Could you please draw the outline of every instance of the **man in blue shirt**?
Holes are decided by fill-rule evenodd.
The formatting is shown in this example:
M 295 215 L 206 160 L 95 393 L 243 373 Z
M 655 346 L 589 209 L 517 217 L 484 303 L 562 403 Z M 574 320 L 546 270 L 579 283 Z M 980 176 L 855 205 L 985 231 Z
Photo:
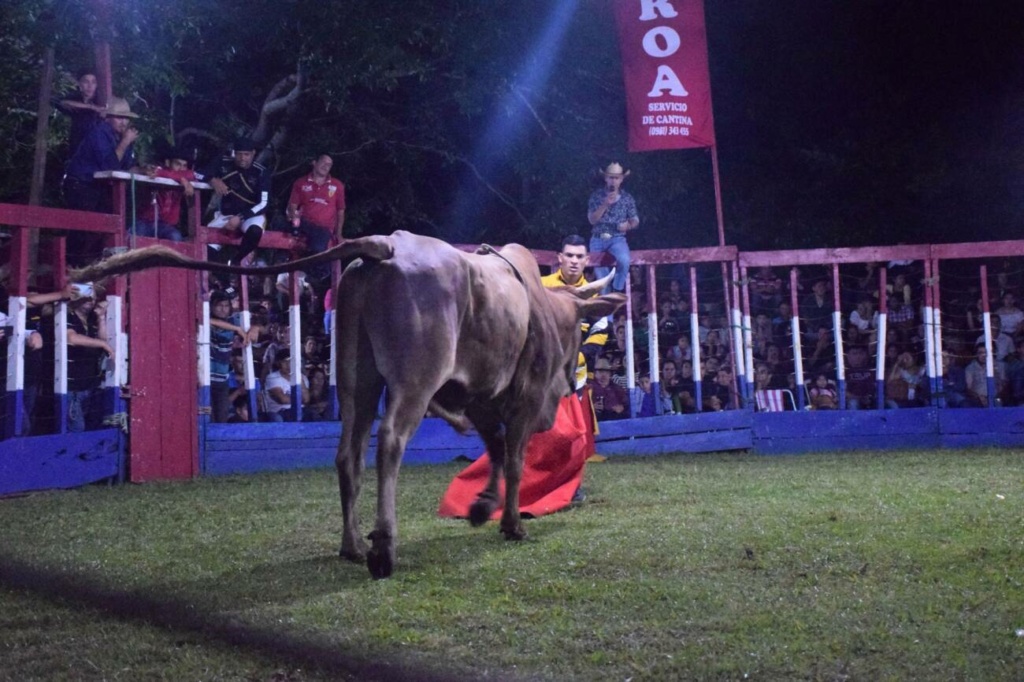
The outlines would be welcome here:
M 138 117 L 130 109 L 128 102 L 122 98 L 112 97 L 106 108 L 104 120 L 93 127 L 74 153 L 68 164 L 63 186 L 65 205 L 71 209 L 94 212 L 109 213 L 113 210 L 112 192 L 110 186 L 94 179 L 94 174 L 99 171 L 130 170 L 135 164 L 133 144 L 139 132 L 131 126 L 131 119 Z M 72 231 L 68 239 L 68 263 L 74 265 L 82 265 L 100 257 L 105 236 L 96 233 Z
M 97 171 L 130 170 L 135 162 L 133 144 L 139 133 L 131 125 L 131 120 L 138 116 L 132 112 L 126 99 L 113 97 L 107 107 L 104 121 L 91 129 L 70 160 L 64 182 L 64 195 L 67 208 L 97 212 L 108 212 L 112 210 L 111 192 L 105 184 L 96 182 L 93 176 Z
M 630 260 L 630 252 L 626 238 L 628 232 L 637 228 L 640 222 L 634 198 L 627 192 L 621 189 L 622 182 L 629 173 L 618 162 L 611 162 L 603 172 L 604 186 L 594 191 L 589 198 L 587 218 L 593 229 L 590 244 L 591 254 L 608 251 L 616 259 L 616 273 L 611 287 L 615 291 L 624 291 Z M 608 268 L 600 267 L 595 269 L 595 277 L 599 279 L 608 273 Z

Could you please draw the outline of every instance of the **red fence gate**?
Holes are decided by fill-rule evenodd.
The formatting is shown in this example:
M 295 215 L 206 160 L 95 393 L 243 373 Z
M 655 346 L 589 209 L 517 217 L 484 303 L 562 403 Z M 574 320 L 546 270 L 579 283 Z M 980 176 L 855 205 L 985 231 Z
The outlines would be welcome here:
M 130 381 L 129 478 L 134 482 L 161 479 L 189 478 L 199 475 L 199 431 L 197 415 L 197 301 L 201 300 L 198 272 L 160 268 L 130 275 L 128 293 Z M 199 257 L 197 244 L 158 242 L 190 256 Z M 138 247 L 156 244 L 157 240 L 139 238 Z

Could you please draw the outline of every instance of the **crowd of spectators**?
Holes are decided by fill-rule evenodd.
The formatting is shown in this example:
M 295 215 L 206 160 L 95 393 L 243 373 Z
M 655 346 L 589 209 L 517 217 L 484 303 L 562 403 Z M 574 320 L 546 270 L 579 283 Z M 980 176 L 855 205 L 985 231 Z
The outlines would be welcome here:
M 800 346 L 804 383 L 797 385 L 792 332 L 793 300 L 788 271 L 764 267 L 751 272 L 749 283 L 754 391 L 782 393 L 777 409 L 796 409 L 800 397 L 809 410 L 836 410 L 844 403 L 847 410 L 928 406 L 942 399 L 947 407 L 987 406 L 989 401 L 982 309 L 975 265 L 968 265 L 960 276 L 952 271 L 945 281 L 953 285 L 942 300 L 943 342 L 941 395 L 933 395 L 927 372 L 923 307 L 924 275 L 920 262 L 901 262 L 842 265 L 839 294 L 845 395 L 840 396 L 833 315 L 836 298 L 830 268 L 798 270 L 796 298 L 801 332 Z M 657 299 L 660 379 L 656 397 L 648 371 L 646 311 L 643 290 L 634 290 L 634 388 L 631 396 L 626 389 L 624 313 L 618 314 L 608 342 L 593 371 L 593 390 L 599 420 L 654 415 L 656 400 L 663 414 L 693 413 L 699 411 L 729 410 L 741 406 L 735 368 L 734 338 L 722 300 L 721 280 L 713 275 L 700 282 L 698 321 L 699 364 L 695 369 L 690 320 L 689 280 L 686 272 L 674 267 L 669 278 L 659 277 Z M 1017 304 L 1020 277 L 1008 262 L 999 267 L 988 288 L 996 405 L 1024 405 L 1024 313 Z M 883 298 L 888 317 L 884 347 L 879 350 L 879 314 Z M 883 352 L 883 404 L 878 406 L 877 353 Z M 885 270 L 886 288 L 880 292 L 879 270 Z M 645 280 L 636 272 L 631 281 L 642 284 Z
M 300 378 L 299 392 L 303 421 L 320 421 L 337 418 L 329 412 L 328 382 L 330 339 L 325 317 L 324 298 L 316 292 L 302 272 L 295 273 L 300 294 L 299 315 L 301 335 L 301 349 L 291 348 L 290 287 L 289 275 L 247 277 L 250 324 L 248 331 L 242 328 L 241 280 L 236 277 L 222 281 L 211 277 L 211 357 L 224 368 L 222 386 L 214 389 L 214 382 L 220 380 L 221 373 L 211 371 L 212 417 L 214 422 L 289 421 L 294 418 L 290 381 L 292 363 L 297 361 Z M 251 415 L 245 387 L 243 348 L 251 346 L 257 391 L 256 414 Z M 263 264 L 262 255 L 258 253 L 255 265 Z

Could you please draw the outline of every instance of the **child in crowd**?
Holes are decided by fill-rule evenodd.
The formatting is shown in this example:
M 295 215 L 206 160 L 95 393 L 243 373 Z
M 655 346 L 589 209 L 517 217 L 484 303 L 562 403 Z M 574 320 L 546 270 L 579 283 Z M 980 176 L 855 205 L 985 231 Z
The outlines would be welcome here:
M 655 397 L 652 390 L 652 385 L 649 373 L 640 374 L 636 387 L 631 392 L 630 402 L 637 410 L 636 417 L 650 417 L 656 415 L 656 408 Z
M 210 380 L 212 420 L 218 423 L 227 422 L 231 415 L 232 405 L 231 389 L 229 383 L 229 376 L 232 372 L 231 362 L 235 335 L 240 337 L 244 346 L 259 338 L 260 327 L 253 326 L 247 331 L 242 328 L 241 316 L 237 313 L 232 314 L 232 304 L 233 292 L 226 290 L 217 290 L 212 293 L 210 299 Z
M 248 423 L 250 420 L 250 413 L 248 396 L 241 395 L 234 399 L 232 405 L 233 409 L 231 414 L 227 421 L 229 423 Z
M 819 372 L 816 376 L 814 383 L 809 392 L 810 400 L 812 409 L 821 410 L 830 410 L 837 409 L 838 405 L 838 398 L 837 391 L 830 381 L 825 373 Z
M 138 207 L 135 234 L 139 236 L 153 237 L 177 242 L 183 240 L 179 228 L 181 206 L 181 192 L 175 189 L 152 190 L 150 199 Z M 171 179 L 181 184 L 186 198 L 191 199 L 195 193 L 192 184 L 196 179 L 195 173 L 189 167 L 187 152 L 175 149 L 170 151 L 164 161 L 165 166 L 157 166 L 147 169 L 147 173 L 150 177 Z

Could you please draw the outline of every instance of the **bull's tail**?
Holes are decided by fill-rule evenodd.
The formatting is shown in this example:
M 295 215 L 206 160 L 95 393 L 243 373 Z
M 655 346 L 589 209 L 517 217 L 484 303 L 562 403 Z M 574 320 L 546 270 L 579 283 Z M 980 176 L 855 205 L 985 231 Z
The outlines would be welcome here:
M 225 273 L 252 275 L 276 274 L 304 269 L 311 265 L 339 261 L 344 265 L 358 258 L 378 261 L 390 259 L 394 254 L 394 244 L 389 236 L 369 236 L 346 241 L 324 252 L 285 263 L 262 267 L 244 267 L 199 260 L 183 255 L 168 247 L 157 245 L 118 254 L 80 269 L 72 270 L 69 275 L 72 282 L 96 281 L 107 277 L 159 267 L 168 267 Z

